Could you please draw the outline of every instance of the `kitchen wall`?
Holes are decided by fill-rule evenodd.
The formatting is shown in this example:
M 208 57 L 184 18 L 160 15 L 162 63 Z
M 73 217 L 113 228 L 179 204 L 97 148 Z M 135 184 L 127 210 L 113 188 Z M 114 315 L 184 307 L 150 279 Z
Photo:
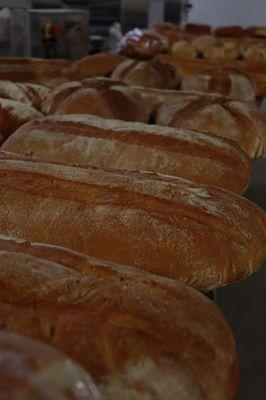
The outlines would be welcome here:
M 266 0 L 189 0 L 194 5 L 189 15 L 189 22 L 207 23 L 213 26 L 230 25 L 239 25 L 246 26 L 257 25 L 266 26 Z

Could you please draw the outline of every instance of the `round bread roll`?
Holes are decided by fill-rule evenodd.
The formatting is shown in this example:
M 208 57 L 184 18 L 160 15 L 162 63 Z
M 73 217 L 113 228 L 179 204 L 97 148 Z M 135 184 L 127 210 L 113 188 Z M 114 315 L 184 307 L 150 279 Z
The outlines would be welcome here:
M 52 91 L 44 104 L 43 108 L 44 114 L 90 114 L 99 116 L 106 118 L 117 119 L 127 121 L 143 122 L 147 123 L 150 117 L 151 109 L 142 96 L 126 84 L 106 78 L 89 78 L 80 82 L 71 82 L 60 86 Z
M 139 59 L 151 59 L 156 55 L 160 53 L 164 53 L 169 51 L 169 43 L 167 38 L 154 31 L 150 30 L 141 30 L 137 28 L 125 34 L 122 40 L 122 52 L 127 56 Z
M 182 80 L 181 87 L 184 90 L 194 90 L 217 93 L 227 96 L 234 100 L 248 102 L 255 102 L 256 94 L 251 78 L 244 72 L 235 68 L 217 67 L 198 73 L 200 74 L 194 75 L 184 76 Z
M 163 63 L 158 62 L 160 61 L 141 61 L 127 60 L 119 65 L 114 71 L 111 77 L 115 80 L 121 81 L 130 85 L 134 85 L 147 87 L 151 87 L 163 89 L 172 89 L 177 88 L 180 82 L 177 72 L 175 68 L 169 64 Z

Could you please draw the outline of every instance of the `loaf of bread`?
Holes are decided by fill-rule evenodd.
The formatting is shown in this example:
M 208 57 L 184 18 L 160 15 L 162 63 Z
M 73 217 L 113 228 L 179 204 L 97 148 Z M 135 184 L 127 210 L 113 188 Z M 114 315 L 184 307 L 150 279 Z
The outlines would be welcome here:
M 196 75 L 187 76 L 182 78 L 181 88 L 184 90 L 196 90 L 206 92 L 213 92 L 228 96 L 229 97 L 234 100 L 247 102 L 251 102 L 255 100 L 256 96 L 255 88 L 249 75 L 240 70 L 234 68 L 220 67 L 215 68 L 204 71 Z
M 71 63 L 66 60 L 58 60 L 30 58 L 0 58 L 0 80 L 8 80 L 14 82 L 23 82 L 40 84 L 49 87 L 53 87 L 63 83 L 70 79 L 75 79 L 70 69 Z
M 243 28 L 240 26 L 221 26 L 223 27 L 219 27 L 214 30 L 214 35 L 218 36 L 219 37 L 223 37 L 238 38 L 243 36 Z
M 46 100 L 43 106 L 43 111 L 46 115 L 55 113 L 62 114 L 90 114 L 100 116 L 106 118 L 110 118 L 128 121 L 145 122 L 149 122 L 151 111 L 150 107 L 140 94 L 126 84 L 106 78 L 89 78 L 80 82 L 69 82 L 58 87 L 53 90 Z
M 0 98 L 0 143 L 2 142 L 19 127 L 25 123 L 31 120 L 42 116 L 42 114 L 34 108 L 26 104 L 16 101 L 5 99 Z
M 194 35 L 210 35 L 211 33 L 211 28 L 210 26 L 206 24 L 202 24 L 188 23 L 185 28 L 186 32 L 187 32 Z
M 90 376 L 81 368 L 57 350 L 47 345 L 11 332 L 0 330 L 0 396 L 1 400 L 13 400 L 17 399 L 38 400 L 49 400 L 54 399 L 67 400 L 71 398 L 73 400 L 100 400 L 100 395 Z M 2 277 L 2 264 L 0 270 L 0 274 Z M 18 262 L 17 268 L 21 267 Z
M 206 291 L 225 282 L 232 282 L 249 275 L 258 269 L 265 260 L 266 246 L 266 215 L 258 206 L 239 196 L 215 187 L 199 185 L 177 178 L 145 173 L 130 173 L 91 168 L 87 166 L 75 167 L 36 161 L 20 160 L 1 153 L 0 170 L 0 231 L 4 234 L 29 240 L 67 247 L 106 260 L 139 268 L 155 274 L 179 280 Z
M 170 45 L 170 46 L 174 44 L 176 42 L 180 40 L 184 40 L 188 42 L 192 42 L 193 36 L 185 32 L 179 27 L 178 26 L 168 22 L 164 22 L 162 23 L 157 23 L 153 25 L 152 26 L 152 30 L 167 38 Z
M 246 28 L 244 34 L 247 36 L 251 37 L 264 38 L 265 40 L 266 36 L 266 27 L 264 26 L 253 26 Z
M 249 60 L 251 62 L 266 62 L 266 43 L 260 43 L 249 46 L 243 53 L 243 57 L 245 60 Z
M 152 87 L 164 89 L 172 89 L 177 88 L 180 82 L 176 69 L 169 64 L 162 64 L 156 61 L 141 61 L 127 60 L 120 64 L 113 72 L 111 78 L 115 80 L 121 81 L 130 85 L 138 85 L 148 87 Z
M 3 98 L 15 101 L 18 101 L 22 103 L 30 106 L 40 111 L 42 107 L 42 104 L 50 93 L 50 89 L 45 86 L 27 83 L 14 83 L 10 81 L 0 81 L 0 98 Z
M 193 43 L 193 45 L 199 53 L 204 53 L 207 48 L 214 46 L 217 42 L 217 38 L 211 35 L 201 35 L 203 36 L 198 36 L 194 38 Z
M 197 132 L 180 130 L 134 123 L 129 124 L 121 121 L 107 120 L 90 116 L 72 115 L 67 116 L 63 115 L 36 120 L 31 124 L 25 125 L 3 144 L 2 149 L 9 152 L 20 153 L 27 156 L 32 156 L 49 161 L 68 163 L 89 163 L 97 167 L 156 172 L 184 178 L 199 183 L 216 185 L 241 194 L 247 189 L 251 173 L 251 163 L 249 157 L 234 143 L 212 135 Z
M 73 63 L 73 64 L 69 70 L 78 75 L 75 79 L 83 79 L 93 77 L 99 77 L 110 76 L 113 71 L 122 61 L 126 60 L 126 57 L 120 54 L 113 52 L 103 52 L 87 56 Z
M 130 31 L 123 37 L 121 45 L 122 45 L 122 53 L 127 56 L 138 59 L 152 59 L 156 54 L 165 53 L 169 51 L 169 43 L 167 38 L 152 30 L 143 30 L 136 28 Z
M 257 158 L 266 154 L 266 134 L 265 113 L 259 110 L 256 105 L 234 101 L 224 97 L 213 95 L 209 95 L 205 97 L 200 94 L 193 93 L 185 94 L 168 101 L 157 108 L 156 115 L 156 124 L 184 129 L 192 129 L 213 134 L 233 140 L 246 151 L 251 158 Z
M 88 268 L 85 274 L 66 264 L 62 253 L 60 260 L 53 261 L 53 256 L 45 257 L 42 252 L 38 257 L 10 249 L 0 253 L 0 325 L 31 338 L 41 340 L 58 348 L 89 371 L 96 382 L 105 400 L 123 399 L 136 400 L 143 398 L 151 400 L 162 399 L 233 400 L 237 391 L 239 376 L 235 344 L 232 334 L 220 311 L 215 304 L 197 291 L 167 279 L 150 277 L 137 279 L 139 271 L 135 270 L 133 278 L 129 276 L 126 280 L 111 277 L 116 273 L 110 268 L 102 271 L 100 280 L 96 268 Z M 51 253 L 58 251 L 51 247 Z
M 173 55 L 175 57 L 179 59 L 193 59 L 197 58 L 197 51 L 193 45 L 189 43 L 185 40 L 179 40 L 172 45 L 171 52 Z
M 211 59 L 218 60 L 236 60 L 240 57 L 240 53 L 238 49 L 237 43 L 231 40 L 227 40 L 227 41 L 220 42 L 213 46 L 210 46 L 204 50 L 203 54 L 203 58 L 213 60 Z

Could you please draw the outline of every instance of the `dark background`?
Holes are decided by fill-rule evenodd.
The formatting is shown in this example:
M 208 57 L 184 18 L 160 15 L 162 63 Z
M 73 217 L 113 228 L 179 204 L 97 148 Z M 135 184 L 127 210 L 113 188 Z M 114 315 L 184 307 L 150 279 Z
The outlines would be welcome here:
M 242 281 L 219 290 L 217 302 L 233 331 L 236 340 L 240 362 L 241 374 L 241 385 L 239 395 L 236 400 L 266 400 L 266 268 L 262 268 L 252 276 Z M 266 158 L 254 161 L 253 174 L 250 186 L 246 196 L 266 210 Z

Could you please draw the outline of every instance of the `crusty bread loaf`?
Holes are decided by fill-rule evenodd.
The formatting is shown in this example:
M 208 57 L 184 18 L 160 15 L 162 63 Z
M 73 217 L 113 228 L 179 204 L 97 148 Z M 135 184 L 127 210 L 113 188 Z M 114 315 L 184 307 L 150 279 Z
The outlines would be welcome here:
M 14 83 L 10 81 L 0 81 L 0 98 L 5 98 L 11 100 L 18 101 L 27 105 L 33 107 L 38 110 L 41 110 L 42 104 L 47 97 L 50 92 L 49 88 L 45 87 L 45 86 L 27 83 Z
M 176 279 L 204 290 L 243 278 L 256 270 L 265 261 L 266 239 L 266 214 L 256 205 L 241 197 L 214 187 L 197 185 L 177 178 L 150 174 L 130 173 L 60 165 L 36 161 L 14 160 L 6 154 L 1 154 L 0 169 L 0 231 L 4 234 L 29 240 L 64 246 L 97 257 L 111 261 L 136 267 L 160 275 Z
M 175 57 L 179 59 L 195 59 L 197 56 L 197 51 L 193 45 L 188 43 L 186 40 L 179 40 L 172 45 L 171 52 L 173 55 Z
M 184 40 L 188 42 L 190 42 L 193 40 L 193 36 L 185 32 L 179 27 L 178 26 L 168 22 L 163 22 L 161 23 L 157 23 L 152 25 L 152 30 L 167 38 L 170 45 L 170 46 L 174 44 L 176 42 L 180 40 Z
M 87 56 L 73 63 L 70 69 L 71 73 L 76 73 L 79 79 L 83 79 L 93 77 L 106 76 L 110 76 L 113 71 L 122 61 L 126 60 L 126 57 L 120 54 L 113 52 L 103 52 Z
M 264 26 L 252 26 L 247 28 L 246 28 L 244 33 L 246 36 L 253 37 L 262 38 L 266 38 L 266 27 Z
M 0 143 L 4 140 L 19 127 L 25 123 L 33 119 L 40 117 L 42 114 L 34 108 L 26 104 L 16 101 L 5 99 L 0 99 Z
M 163 53 L 169 51 L 169 43 L 167 38 L 152 30 L 142 30 L 137 28 L 130 31 L 123 37 L 122 42 L 122 52 L 127 56 L 132 57 L 138 59 L 152 59 L 156 54 Z
M 221 64 L 221 60 L 192 59 L 188 60 L 180 59 L 179 60 L 175 58 L 171 55 L 163 54 L 165 55 L 159 55 L 154 58 L 162 63 L 171 64 L 177 71 L 178 75 L 182 78 L 192 75 L 198 74 L 205 71 L 209 69 L 216 69 L 220 68 Z M 266 97 L 266 63 L 256 63 L 248 61 L 238 60 L 223 60 L 223 65 L 230 68 L 235 68 L 242 71 L 251 77 L 253 84 L 255 88 L 257 97 Z
M 174 89 L 179 85 L 180 81 L 175 68 L 170 65 L 154 61 L 140 61 L 128 60 L 121 63 L 113 72 L 111 78 L 115 80 L 121 81 L 130 85 L 138 85 L 148 87 L 152 87 L 164 89 Z
M 149 106 L 140 94 L 126 84 L 106 78 L 89 78 L 80 82 L 69 82 L 58 87 L 53 90 L 46 100 L 43 106 L 43 112 L 47 114 L 59 113 L 60 114 L 90 114 L 108 118 L 118 119 L 128 121 L 149 122 L 151 111 Z
M 204 53 L 204 51 L 210 47 L 214 46 L 217 42 L 217 40 L 214 36 L 210 35 L 201 35 L 203 36 L 198 36 L 194 38 L 193 43 L 193 45 L 198 52 L 200 53 Z
M 71 63 L 66 60 L 58 60 L 30 58 L 0 58 L 0 80 L 8 80 L 14 82 L 23 82 L 40 84 L 49 87 L 53 87 L 63 83 L 70 79 L 75 79 L 70 70 Z
M 219 27 L 214 30 L 214 35 L 218 36 L 219 37 L 230 37 L 238 38 L 243 36 L 243 28 L 240 26 L 221 26 L 223 27 Z
M 210 135 L 197 132 L 180 130 L 134 123 L 129 124 L 121 121 L 107 120 L 90 116 L 73 115 L 63 116 L 58 115 L 37 120 L 21 128 L 4 143 L 2 149 L 11 152 L 37 157 L 44 160 L 68 163 L 88 163 L 98 167 L 156 172 L 177 176 L 200 183 L 211 184 L 242 194 L 248 186 L 251 170 L 251 163 L 248 156 L 235 144 L 226 140 Z
M 248 60 L 251 62 L 265 62 L 266 64 L 266 43 L 259 43 L 249 46 L 244 52 L 243 50 L 243 55 L 244 59 Z
M 190 33 L 194 35 L 210 35 L 211 33 L 211 28 L 210 26 L 206 24 L 202 24 L 188 23 L 185 28 L 186 32 Z
M 183 96 L 178 97 L 163 104 L 157 109 L 156 116 L 156 122 L 160 125 L 168 126 L 185 129 L 192 129 L 204 132 L 208 132 L 233 140 L 247 152 L 251 158 L 257 158 L 266 154 L 266 134 L 265 113 L 259 110 L 256 105 L 233 101 L 223 97 L 214 95 L 205 97 L 195 93 L 186 95 L 184 92 Z
M 216 45 L 212 46 L 210 46 L 204 50 L 203 55 L 204 59 L 225 60 L 236 60 L 240 57 L 240 53 L 237 44 L 233 41 L 229 40 L 221 43 L 217 43 Z
M 48 400 L 55 399 L 66 400 L 71 398 L 73 400 L 100 400 L 100 395 L 96 387 L 88 374 L 59 351 L 43 343 L 32 340 L 11 332 L 0 330 L 0 396 L 1 400 L 13 400 L 17 399 L 38 400 Z M 17 261 L 17 268 L 21 267 Z M 2 277 L 2 269 L 0 274 Z
M 133 84 L 132 88 L 136 91 L 141 94 L 151 107 L 153 111 L 160 105 L 170 100 L 178 99 L 180 97 L 187 96 L 191 96 L 194 98 L 195 94 L 197 96 L 213 96 L 213 94 L 203 93 L 205 92 L 191 91 L 174 90 L 168 89 L 169 90 L 164 89 L 160 89 L 140 86 L 134 86 Z M 218 93 L 216 96 L 219 97 Z
M 251 102 L 255 100 L 256 94 L 253 83 L 250 77 L 245 73 L 243 71 L 232 68 L 219 67 L 221 68 L 215 68 L 203 71 L 197 75 L 184 77 L 182 80 L 181 87 L 184 90 L 197 90 L 205 92 L 213 92 L 228 96 L 229 97 L 234 100 L 240 101 Z
M 151 400 L 159 399 L 233 400 L 237 390 L 239 377 L 236 351 L 232 334 L 220 311 L 214 303 L 193 289 L 169 280 L 159 278 L 135 279 L 138 274 L 136 269 L 133 279 L 113 279 L 106 270 L 99 279 L 94 273 L 94 269 L 88 270 L 86 274 L 81 273 L 65 264 L 64 258 L 55 262 L 41 254 L 37 257 L 9 249 L 0 253 L 0 325 L 32 338 L 44 341 L 60 349 L 91 372 L 93 378 L 98 384 L 105 400 L 119 399 L 136 400 L 143 398 Z

